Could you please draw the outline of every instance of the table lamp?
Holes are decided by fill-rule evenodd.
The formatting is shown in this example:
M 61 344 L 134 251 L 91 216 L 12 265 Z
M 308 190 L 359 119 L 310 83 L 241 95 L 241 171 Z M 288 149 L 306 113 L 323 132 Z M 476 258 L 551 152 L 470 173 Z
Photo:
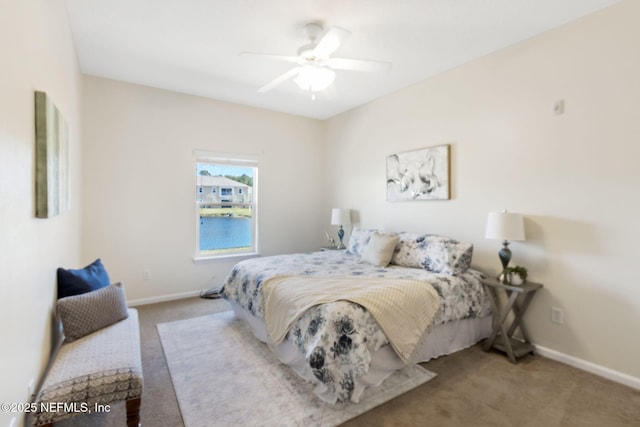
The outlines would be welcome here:
M 332 209 L 331 224 L 334 225 L 339 225 L 338 236 L 340 242 L 336 249 L 345 249 L 345 245 L 343 244 L 344 232 L 343 225 L 347 225 L 351 224 L 351 213 L 350 209 L 335 208 Z
M 510 241 L 518 241 L 525 240 L 524 223 L 522 215 L 515 213 L 508 213 L 505 209 L 501 212 L 490 212 L 488 215 L 485 238 L 503 240 L 503 246 L 498 254 L 503 267 L 503 272 L 506 269 L 510 261 L 512 253 L 508 246 Z

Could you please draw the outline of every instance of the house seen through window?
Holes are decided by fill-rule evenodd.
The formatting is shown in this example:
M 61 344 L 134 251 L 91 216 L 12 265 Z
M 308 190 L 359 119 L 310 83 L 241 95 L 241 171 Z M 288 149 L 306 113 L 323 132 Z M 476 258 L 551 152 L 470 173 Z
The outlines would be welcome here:
M 198 217 L 197 234 L 197 256 L 206 257 L 250 253 L 256 252 L 256 190 L 257 166 L 255 162 L 212 161 L 196 160 L 196 200 Z

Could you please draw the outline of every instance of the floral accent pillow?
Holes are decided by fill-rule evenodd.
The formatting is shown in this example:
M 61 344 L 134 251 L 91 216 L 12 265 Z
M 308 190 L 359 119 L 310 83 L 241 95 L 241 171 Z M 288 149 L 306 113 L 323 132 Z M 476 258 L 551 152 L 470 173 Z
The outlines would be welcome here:
M 426 234 L 400 233 L 400 242 L 396 247 L 391 263 L 402 266 L 417 268 L 422 268 L 436 273 L 456 275 L 464 273 L 471 265 L 473 250 L 473 244 L 461 242 L 444 236 Z
M 396 247 L 391 262 L 393 264 L 406 267 L 417 268 L 421 268 L 419 257 L 420 249 L 426 245 L 424 234 L 418 234 L 404 232 L 399 233 L 400 241 Z
M 363 253 L 364 249 L 369 241 L 373 233 L 378 231 L 374 229 L 353 229 L 348 243 L 346 252 L 350 254 L 355 255 L 361 257 Z

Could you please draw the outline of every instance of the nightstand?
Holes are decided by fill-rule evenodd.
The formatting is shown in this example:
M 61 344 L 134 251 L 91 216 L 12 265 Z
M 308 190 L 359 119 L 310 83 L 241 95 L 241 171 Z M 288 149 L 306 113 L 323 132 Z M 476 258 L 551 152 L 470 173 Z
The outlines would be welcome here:
M 486 278 L 481 281 L 489 296 L 493 311 L 493 330 L 491 335 L 484 344 L 483 348 L 486 352 L 493 348 L 505 352 L 512 363 L 517 363 L 517 358 L 533 352 L 535 348 L 531 343 L 529 337 L 523 324 L 522 319 L 534 295 L 544 285 L 533 282 L 527 282 L 521 285 L 504 284 L 493 278 Z M 516 328 L 519 328 L 524 341 L 512 338 Z M 506 294 L 507 302 L 503 305 L 500 300 L 501 294 Z M 514 316 L 511 323 L 507 328 L 508 318 L 510 311 Z

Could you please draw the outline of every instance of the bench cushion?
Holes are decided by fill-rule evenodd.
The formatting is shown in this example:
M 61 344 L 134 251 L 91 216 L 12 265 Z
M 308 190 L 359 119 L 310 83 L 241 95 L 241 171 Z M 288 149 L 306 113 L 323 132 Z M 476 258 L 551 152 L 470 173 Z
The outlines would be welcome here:
M 143 387 L 138 316 L 136 309 L 128 309 L 129 316 L 125 319 L 70 343 L 63 344 L 56 357 L 37 396 L 38 412 L 33 414 L 33 425 L 38 426 L 60 421 L 78 415 L 78 412 L 50 411 L 40 412 L 48 406 L 40 403 L 68 403 L 70 408 L 75 404 L 78 409 L 85 407 L 91 410 L 98 404 L 106 405 L 118 401 L 133 399 L 141 396 Z

